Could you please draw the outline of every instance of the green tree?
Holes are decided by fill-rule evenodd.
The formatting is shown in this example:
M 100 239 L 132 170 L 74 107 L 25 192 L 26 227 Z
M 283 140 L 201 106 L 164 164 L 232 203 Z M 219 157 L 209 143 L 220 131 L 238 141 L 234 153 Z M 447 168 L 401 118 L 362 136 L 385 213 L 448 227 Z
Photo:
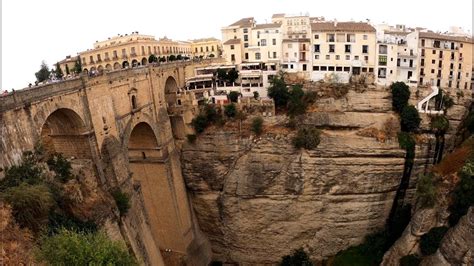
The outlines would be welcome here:
M 12 187 L 18 186 L 23 183 L 34 185 L 42 183 L 43 175 L 44 172 L 42 167 L 38 165 L 38 160 L 36 154 L 30 151 L 23 152 L 21 164 L 12 166 L 5 170 L 5 176 L 0 182 L 0 192 Z
M 42 63 L 39 71 L 35 73 L 36 78 L 38 82 L 42 82 L 49 79 L 51 72 L 49 68 L 45 62 L 46 61 L 42 61 Z
M 229 100 L 234 103 L 238 102 L 238 99 L 240 95 L 240 93 L 236 91 L 231 91 L 228 95 Z
M 62 69 L 61 70 L 60 66 L 58 62 L 56 65 L 56 68 L 54 72 L 55 73 L 55 77 L 58 79 L 62 79 L 62 78 L 64 75 Z
M 254 99 L 257 100 L 259 99 L 259 93 L 256 91 L 254 91 L 253 94 Z
M 294 85 L 289 93 L 288 110 L 288 116 L 293 117 L 304 114 L 306 110 L 307 105 L 303 100 L 304 94 L 305 94 L 300 85 Z
M 176 60 L 176 56 L 174 55 L 170 55 L 168 59 L 170 60 L 168 61 L 175 61 Z
M 264 122 L 262 118 L 260 117 L 255 117 L 252 121 L 251 127 L 252 133 L 253 131 L 255 135 L 259 136 L 263 131 L 263 122 Z
M 411 132 L 415 131 L 419 127 L 421 120 L 421 119 L 417 110 L 413 105 L 409 105 L 411 106 L 405 106 L 403 109 L 402 113 L 400 114 L 401 122 L 401 128 L 402 130 L 407 132 Z
M 448 230 L 448 228 L 446 227 L 436 227 L 434 228 L 433 228 L 427 233 L 421 236 L 420 243 L 420 249 L 423 255 L 429 255 L 434 254 L 439 247 L 440 244 L 442 239 Z
M 75 63 L 75 65 L 73 71 L 74 73 L 78 74 L 82 72 L 82 64 L 80 58 L 78 58 Z
M 395 111 L 399 113 L 401 113 L 404 107 L 407 106 L 410 95 L 409 87 L 403 82 L 396 82 L 391 84 L 392 100 L 392 105 Z
M 318 129 L 314 126 L 304 126 L 300 128 L 299 128 L 297 133 L 295 137 L 293 139 L 293 143 L 294 147 L 298 149 L 303 148 L 309 150 L 315 149 L 319 144 L 320 142 L 320 130 Z
M 197 134 L 204 132 L 205 128 L 207 127 L 209 123 L 208 120 L 205 115 L 201 114 L 199 114 L 199 115 L 194 118 L 193 118 L 191 123 Z
M 286 107 L 289 97 L 289 92 L 286 84 L 283 77 L 281 76 L 276 76 L 271 80 L 270 85 L 268 89 L 268 96 L 274 100 L 276 108 L 277 107 Z
M 72 166 L 71 168 L 71 163 L 59 153 L 58 153 L 51 155 L 49 159 L 47 160 L 48 168 L 53 171 L 54 171 L 58 180 L 64 183 L 73 178 L 71 174 Z
M 224 108 L 224 112 L 227 117 L 232 118 L 236 116 L 237 112 L 237 111 L 236 107 L 234 103 L 233 103 L 226 105 Z
M 231 69 L 227 74 L 227 78 L 228 82 L 233 83 L 237 80 L 239 75 L 238 71 L 234 70 L 236 69 Z
M 215 56 L 215 55 L 211 53 L 209 56 L 209 58 L 214 58 Z
M 164 56 L 162 57 L 160 57 L 159 60 L 161 62 L 166 62 L 166 57 Z
M 35 251 L 35 256 L 39 261 L 44 262 L 49 265 L 138 265 L 136 261 L 128 252 L 125 246 L 118 242 L 111 241 L 104 232 L 94 233 L 81 233 L 65 230 L 61 230 L 59 233 L 50 237 L 43 237 L 41 243 Z
M 182 60 L 183 58 L 184 57 L 180 54 L 179 53 L 176 57 L 176 60 Z
M 434 117 L 431 121 L 431 127 L 435 130 L 439 132 L 446 132 L 449 128 L 449 120 L 443 115 L 442 115 Z
M 282 257 L 282 260 L 280 264 L 282 266 L 310 266 L 314 265 L 310 259 L 308 255 L 304 250 L 303 248 L 299 248 L 301 249 L 294 250 L 292 254 Z
M 470 206 L 474 206 L 474 163 L 472 160 L 468 160 L 459 172 L 460 179 L 454 190 L 452 197 L 452 203 L 449 207 L 450 214 L 449 219 L 450 225 L 454 226 L 459 220 L 462 216 L 466 214 Z
M 158 62 L 158 58 L 155 56 L 157 55 L 151 54 L 148 59 L 148 62 L 151 63 Z
M 222 82 L 227 80 L 227 73 L 225 69 L 219 69 L 221 68 L 217 69 L 217 78 L 219 81 L 223 81 Z

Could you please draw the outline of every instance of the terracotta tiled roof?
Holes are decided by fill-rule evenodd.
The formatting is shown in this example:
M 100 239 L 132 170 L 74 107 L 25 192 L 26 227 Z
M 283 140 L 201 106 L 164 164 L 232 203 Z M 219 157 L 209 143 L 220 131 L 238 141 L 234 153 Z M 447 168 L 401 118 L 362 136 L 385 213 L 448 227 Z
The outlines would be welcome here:
M 374 27 L 367 23 L 361 22 L 320 22 L 316 23 L 312 23 L 311 25 L 312 31 L 321 32 L 374 32 L 376 31 Z
M 236 44 L 240 44 L 241 40 L 239 39 L 230 39 L 223 43 L 225 45 Z
M 247 27 L 251 27 L 253 23 L 254 19 L 253 17 L 249 17 L 247 18 L 243 18 L 236 22 L 228 26 L 234 26 Z
M 437 39 L 441 40 L 454 41 L 462 42 L 473 43 L 474 41 L 474 40 L 471 36 L 471 38 L 468 37 L 456 36 L 445 35 L 437 33 L 431 32 L 420 32 L 419 35 L 420 38 Z
M 285 14 L 284 13 L 280 13 L 278 14 L 274 14 L 273 13 L 272 18 L 281 18 L 285 16 Z
M 267 24 L 259 24 L 255 25 L 255 29 L 259 29 L 272 28 L 280 28 L 281 26 L 281 24 L 277 23 L 271 23 Z

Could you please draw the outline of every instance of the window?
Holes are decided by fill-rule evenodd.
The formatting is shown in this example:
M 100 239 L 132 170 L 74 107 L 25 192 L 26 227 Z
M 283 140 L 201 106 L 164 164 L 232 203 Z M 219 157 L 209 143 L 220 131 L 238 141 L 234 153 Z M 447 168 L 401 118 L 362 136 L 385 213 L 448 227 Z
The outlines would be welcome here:
M 439 40 L 435 40 L 433 44 L 433 47 L 436 48 L 440 48 L 440 41 Z
M 327 34 L 327 42 L 335 42 L 335 35 L 333 34 Z
M 313 71 L 319 71 L 320 67 L 319 69 L 319 66 L 313 66 Z
M 366 62 L 368 62 L 368 56 L 364 56 L 365 63 Z
M 262 39 L 260 43 L 261 43 L 261 46 L 266 46 L 266 39 Z
M 425 62 L 423 58 L 422 57 L 420 64 L 422 66 L 424 66 L 424 62 Z
M 314 35 L 314 39 L 319 39 L 319 34 L 315 34 L 317 35 Z
M 132 95 L 131 99 L 132 109 L 136 109 L 137 107 L 136 96 L 134 95 Z
M 386 66 L 387 64 L 387 56 L 385 55 L 379 55 L 379 59 L 378 64 L 381 66 Z
M 210 47 L 206 46 L 206 52 L 209 52 L 209 48 Z
M 318 60 L 320 58 L 319 55 L 315 55 L 315 59 Z
M 337 43 L 338 42 L 345 42 L 346 38 L 345 34 L 343 33 L 338 33 L 336 36 Z
M 334 53 L 335 51 L 335 45 L 331 44 L 329 46 L 329 53 Z
M 330 60 L 330 55 L 326 55 L 326 60 Z
M 244 35 L 244 41 L 248 41 L 248 35 Z
M 256 60 L 260 60 L 261 58 L 261 54 L 257 52 L 256 54 L 255 52 L 255 58 Z
M 276 45 L 276 39 L 272 39 L 272 45 Z
M 230 49 L 233 50 L 234 50 L 234 45 L 230 45 Z M 201 48 L 201 53 L 202 51 L 202 46 Z
M 362 53 L 368 53 L 368 45 L 363 45 L 362 48 Z
M 245 53 L 245 59 L 248 60 L 249 58 L 249 54 L 247 53 Z
M 336 55 L 336 60 L 340 60 L 340 55 Z
M 346 57 L 346 60 L 350 60 L 350 55 L 346 55 L 345 59 Z
M 359 60 L 359 56 L 357 54 L 355 57 L 354 55 L 354 60 Z
M 321 71 L 327 71 L 327 67 L 325 66 L 321 66 Z
M 135 47 L 131 47 L 131 54 L 133 55 L 137 54 L 135 52 Z
M 421 46 L 424 47 L 425 45 L 425 39 L 422 39 L 421 42 Z
M 385 45 L 380 45 L 379 48 L 379 54 L 385 54 L 383 55 L 387 54 L 387 46 Z
M 243 33 L 248 33 L 248 29 L 246 28 L 244 28 L 243 31 Z
M 94 63 L 93 56 L 90 56 L 90 63 Z
M 231 61 L 235 61 L 235 55 L 233 54 L 231 54 Z
M 273 58 L 277 58 L 277 52 L 273 52 Z
M 292 43 L 289 43 L 288 46 L 288 48 L 292 48 Z
M 432 54 L 435 55 L 436 54 L 436 50 L 432 50 Z
M 101 55 L 99 54 L 97 54 L 97 61 L 99 62 L 103 61 L 101 59 Z
M 113 55 L 114 59 L 117 59 L 117 51 L 113 51 Z
M 347 34 L 346 42 L 348 42 L 355 43 L 355 34 Z
M 109 60 L 109 53 L 107 52 L 105 52 L 105 60 Z
M 122 56 L 126 56 L 126 49 L 122 49 Z
M 341 67 L 336 67 L 336 71 L 341 72 L 343 68 Z
M 343 70 L 345 72 L 350 72 L 350 67 L 344 67 Z
M 435 70 L 433 69 L 431 69 L 431 73 L 434 74 L 435 72 Z
M 320 45 L 319 44 L 315 44 L 314 47 L 314 51 L 315 53 L 319 53 L 320 51 Z
M 368 35 L 363 35 L 363 40 L 368 40 Z
M 351 45 L 347 45 L 346 43 L 345 48 L 345 53 L 351 53 Z
M 248 43 L 244 43 L 244 48 L 248 48 L 249 44 Z
M 200 51 L 202 54 L 203 50 L 203 47 L 200 47 Z M 233 49 L 233 45 L 231 45 L 231 49 Z
M 305 64 L 303 64 L 302 69 L 304 71 L 308 70 L 307 69 L 307 65 Z
M 260 38 L 260 31 L 257 31 L 257 39 Z
M 334 71 L 334 66 L 329 66 L 328 69 L 328 71 Z

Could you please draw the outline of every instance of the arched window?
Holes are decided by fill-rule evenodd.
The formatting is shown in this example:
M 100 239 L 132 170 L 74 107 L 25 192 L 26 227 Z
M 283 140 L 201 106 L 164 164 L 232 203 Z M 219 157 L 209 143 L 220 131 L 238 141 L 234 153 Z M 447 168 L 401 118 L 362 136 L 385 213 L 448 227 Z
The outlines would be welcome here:
M 135 95 L 132 95 L 131 99 L 132 109 L 136 109 L 137 108 L 136 97 Z

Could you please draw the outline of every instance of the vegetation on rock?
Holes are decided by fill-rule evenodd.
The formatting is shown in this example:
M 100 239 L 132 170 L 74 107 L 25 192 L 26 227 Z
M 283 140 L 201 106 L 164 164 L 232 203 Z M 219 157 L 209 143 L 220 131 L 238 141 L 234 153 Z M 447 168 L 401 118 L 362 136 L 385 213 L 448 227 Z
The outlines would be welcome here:
M 230 118 L 234 118 L 235 117 L 237 113 L 237 109 L 234 103 L 233 103 L 226 105 L 224 108 L 224 112 L 226 116 Z
M 260 117 L 255 117 L 252 121 L 251 128 L 252 132 L 256 135 L 258 136 L 262 133 L 263 129 L 263 119 Z
M 293 143 L 294 147 L 298 149 L 303 148 L 309 150 L 314 149 L 319 145 L 320 141 L 320 130 L 315 127 L 316 126 L 310 126 L 306 125 L 298 129 L 298 131 L 296 135 L 293 139 Z
M 116 203 L 121 216 L 125 216 L 128 211 L 130 207 L 130 199 L 129 195 L 125 193 L 118 189 L 116 189 L 111 193 Z
M 431 121 L 431 127 L 435 130 L 439 132 L 446 132 L 449 128 L 449 120 L 443 115 L 442 115 L 434 117 Z
M 426 207 L 424 208 L 432 207 L 435 205 L 436 199 L 436 188 L 434 184 L 433 179 L 434 178 L 433 174 L 427 174 L 425 175 L 420 175 L 418 180 L 417 185 L 416 193 L 417 199 L 421 207 Z
M 411 106 L 405 106 L 402 111 L 400 115 L 401 121 L 401 129 L 404 131 L 408 132 L 412 132 L 418 129 L 419 125 L 420 125 L 421 119 L 417 110 L 414 106 L 410 105 Z
M 228 95 L 229 100 L 233 103 L 239 102 L 238 101 L 238 99 L 240 95 L 240 93 L 235 91 L 231 91 Z
M 80 233 L 66 230 L 62 230 L 57 234 L 50 237 L 46 237 L 41 240 L 41 243 L 35 253 L 35 257 L 40 261 L 52 265 L 137 265 L 136 261 L 127 251 L 126 247 L 122 244 L 109 240 L 105 234 L 101 232 L 97 233 Z
M 470 160 L 468 160 L 459 172 L 458 175 L 460 179 L 453 192 L 452 203 L 449 207 L 450 214 L 449 219 L 450 225 L 453 226 L 458 223 L 459 219 L 466 214 L 470 206 L 474 206 L 474 161 L 472 157 Z
M 410 97 L 410 93 L 408 85 L 407 85 L 403 82 L 396 82 L 391 84 L 390 89 L 391 87 L 392 97 L 392 104 L 393 108 L 397 113 L 401 113 L 404 108 L 404 107 L 408 105 L 408 101 Z
M 56 153 L 51 155 L 49 159 L 47 160 L 48 168 L 53 171 L 54 171 L 58 180 L 64 183 L 73 178 L 71 174 L 71 163 L 65 158 L 64 158 L 62 154 Z

